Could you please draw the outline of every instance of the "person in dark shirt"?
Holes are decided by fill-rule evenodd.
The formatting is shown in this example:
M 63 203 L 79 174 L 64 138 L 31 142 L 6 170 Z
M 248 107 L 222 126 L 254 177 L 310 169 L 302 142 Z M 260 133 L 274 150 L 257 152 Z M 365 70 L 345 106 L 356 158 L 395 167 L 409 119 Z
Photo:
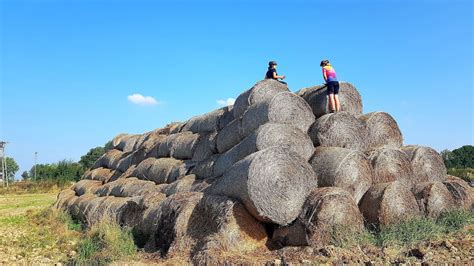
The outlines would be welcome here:
M 285 79 L 285 77 L 284 75 L 280 76 L 279 77 L 276 71 L 277 62 L 275 61 L 270 61 L 269 64 L 268 69 L 265 76 L 265 79 L 272 79 L 276 80 L 281 79 Z M 286 84 L 286 82 L 280 81 L 278 81 L 284 84 Z

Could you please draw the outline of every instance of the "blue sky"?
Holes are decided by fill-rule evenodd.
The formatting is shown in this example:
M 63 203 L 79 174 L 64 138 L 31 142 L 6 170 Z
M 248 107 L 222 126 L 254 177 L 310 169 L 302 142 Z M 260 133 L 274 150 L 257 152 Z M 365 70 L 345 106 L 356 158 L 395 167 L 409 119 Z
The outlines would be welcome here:
M 1 15 L 0 34 L 0 139 L 9 141 L 6 154 L 15 158 L 22 171 L 30 169 L 34 162 L 34 151 L 38 152 L 38 163 L 51 163 L 63 159 L 77 160 L 91 148 L 102 145 L 118 133 L 141 133 L 217 108 L 219 100 L 234 98 L 264 76 L 268 60 L 278 60 L 279 74 L 285 74 L 291 90 L 322 83 L 319 61 L 324 58 L 331 59 L 340 79 L 351 82 L 358 88 L 363 98 L 364 112 L 386 111 L 395 117 L 404 135 L 405 143 L 431 146 L 438 150 L 456 148 L 466 144 L 473 144 L 473 7 L 471 1 L 357 1 L 91 1 L 42 1 L 0 0 Z M 134 94 L 153 97 L 144 105 L 135 104 L 127 97 Z

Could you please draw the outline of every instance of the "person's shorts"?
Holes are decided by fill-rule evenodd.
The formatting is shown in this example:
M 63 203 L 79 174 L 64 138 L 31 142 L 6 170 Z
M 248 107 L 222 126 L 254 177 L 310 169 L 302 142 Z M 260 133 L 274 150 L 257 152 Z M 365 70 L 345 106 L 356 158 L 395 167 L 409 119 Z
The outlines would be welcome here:
M 338 94 L 339 90 L 339 82 L 337 81 L 329 81 L 331 82 L 327 82 L 327 92 L 328 96 L 330 94 Z

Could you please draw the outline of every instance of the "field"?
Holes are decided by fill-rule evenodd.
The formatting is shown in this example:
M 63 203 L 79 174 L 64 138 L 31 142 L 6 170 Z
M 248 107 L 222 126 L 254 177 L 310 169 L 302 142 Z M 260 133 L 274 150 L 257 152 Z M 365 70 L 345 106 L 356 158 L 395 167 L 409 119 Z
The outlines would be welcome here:
M 0 195 L 0 236 L 0 263 L 10 263 L 14 262 L 25 263 L 52 263 L 67 260 L 69 255 L 74 255 L 74 247 L 77 242 L 79 234 L 75 238 L 74 235 L 68 235 L 69 239 L 61 239 L 50 226 L 41 226 L 32 222 L 30 217 L 42 211 L 52 204 L 56 198 L 57 193 L 45 193 L 41 194 L 23 194 L 19 195 L 11 194 Z
M 45 264 L 100 261 L 107 262 L 115 261 L 141 263 L 160 263 L 167 262 L 155 254 L 136 251 L 129 233 L 122 234 L 120 229 L 111 228 L 106 225 L 92 230 L 85 230 L 68 216 L 63 213 L 53 212 L 48 208 L 56 199 L 57 191 L 47 193 L 0 194 L 0 260 L 0 264 L 22 263 L 33 264 Z M 309 247 L 301 249 L 287 248 L 265 254 L 262 263 L 269 262 L 277 264 L 284 261 L 325 263 L 351 261 L 388 263 L 405 262 L 441 262 L 466 263 L 474 260 L 474 234 L 473 217 L 472 213 L 451 215 L 440 221 L 421 220 L 394 227 L 382 232 L 363 235 L 351 239 L 346 236 L 336 239 L 333 244 L 318 250 L 313 250 Z M 111 243 L 105 243 L 107 237 L 98 240 L 96 236 L 101 234 L 112 235 L 112 239 L 125 239 L 124 243 L 119 243 L 115 240 Z M 120 256 L 126 253 L 128 257 Z M 96 244 L 101 241 L 102 246 Z M 459 230 L 454 227 L 460 226 Z

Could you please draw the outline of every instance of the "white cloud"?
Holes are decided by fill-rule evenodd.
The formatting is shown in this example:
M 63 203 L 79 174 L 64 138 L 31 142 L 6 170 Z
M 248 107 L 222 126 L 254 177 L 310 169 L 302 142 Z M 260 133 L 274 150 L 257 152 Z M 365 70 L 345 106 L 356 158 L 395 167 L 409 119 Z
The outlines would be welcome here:
M 233 105 L 235 103 L 235 99 L 233 98 L 227 98 L 227 100 L 221 100 L 223 99 L 217 100 L 217 104 L 221 106 L 226 106 Z
M 133 94 L 126 97 L 131 102 L 138 105 L 156 105 L 160 103 L 154 97 L 148 96 L 144 96 L 140 94 Z

